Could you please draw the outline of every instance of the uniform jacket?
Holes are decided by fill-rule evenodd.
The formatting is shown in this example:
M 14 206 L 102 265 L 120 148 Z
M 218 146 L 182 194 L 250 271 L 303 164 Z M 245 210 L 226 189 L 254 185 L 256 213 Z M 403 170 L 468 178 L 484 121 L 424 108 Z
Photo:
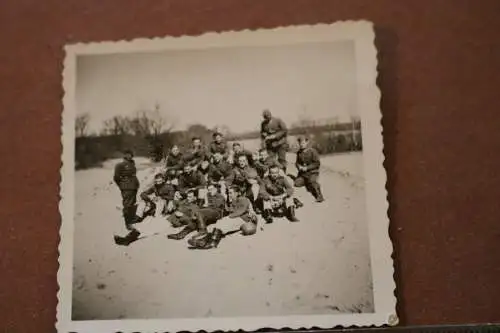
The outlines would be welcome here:
M 231 218 L 236 218 L 244 215 L 249 214 L 249 210 L 251 204 L 248 198 L 243 196 L 239 196 L 236 200 L 230 202 L 227 210 L 228 210 L 229 214 L 228 217 Z
M 249 151 L 245 149 L 241 150 L 243 151 L 238 152 L 234 152 L 234 158 L 233 164 L 236 165 L 237 165 L 238 157 L 242 155 L 245 155 L 250 165 L 252 165 L 254 164 L 252 152 Z
M 202 188 L 206 186 L 206 182 L 204 177 L 203 174 L 196 170 L 189 173 L 184 173 L 180 175 L 178 183 L 179 183 L 178 187 L 181 192 L 185 192 L 189 189 L 197 188 L 196 189 Z
M 218 152 L 219 153 L 220 153 L 225 157 L 227 157 L 229 152 L 228 146 L 226 141 L 222 141 L 219 143 L 212 141 L 209 145 L 209 153 L 212 155 Z
M 273 118 L 268 121 L 263 121 L 261 124 L 261 136 L 264 140 L 264 138 L 269 135 L 273 135 L 274 139 L 266 141 L 266 146 L 269 148 L 277 148 L 286 145 L 287 141 L 287 128 L 285 123 L 279 118 Z
M 125 160 L 116 165 L 114 172 L 113 180 L 121 190 L 137 190 L 139 187 L 139 183 L 138 179 L 136 175 L 137 171 L 134 160 L 131 161 Z
M 265 161 L 260 161 L 260 160 L 255 162 L 254 165 L 259 174 L 260 177 L 263 178 L 265 173 L 269 170 L 270 167 L 275 165 L 281 168 L 281 164 L 277 161 L 275 157 L 271 156 L 268 156 Z
M 299 150 L 297 153 L 296 162 L 296 166 L 304 166 L 307 168 L 306 171 L 299 171 L 299 174 L 308 174 L 319 173 L 320 161 L 318 152 L 312 147 L 309 147 L 303 150 Z
M 223 196 L 219 193 L 217 193 L 214 195 L 209 194 L 207 195 L 208 203 L 208 207 L 212 209 L 214 209 L 222 213 L 224 211 L 225 207 L 225 200 Z
M 171 152 L 167 155 L 166 160 L 166 168 L 168 169 L 181 170 L 183 166 L 183 157 L 182 153 L 180 153 L 176 155 L 173 155 Z
M 204 160 L 208 160 L 209 156 L 209 154 L 208 149 L 204 146 L 199 147 L 201 148 L 196 148 L 192 147 L 188 150 L 184 157 L 184 160 L 186 163 L 197 164 Z
M 142 192 L 140 196 L 142 200 L 147 201 L 151 201 L 150 196 L 153 194 L 165 200 L 172 200 L 174 197 L 174 193 L 175 195 L 176 188 L 173 184 L 169 183 L 166 182 L 165 184 L 159 185 L 154 184 L 152 185 L 144 191 Z
M 264 200 L 268 200 L 272 196 L 276 196 L 280 195 L 285 194 L 289 197 L 293 195 L 293 188 L 290 183 L 286 179 L 286 178 L 282 176 L 278 176 L 275 180 L 271 179 L 269 176 L 265 177 L 260 188 L 261 195 Z
M 194 217 L 195 213 L 201 208 L 194 202 L 191 203 L 186 200 L 183 200 L 178 204 L 177 209 L 178 211 L 183 213 L 186 217 L 190 218 L 190 219 Z
M 231 176 L 232 172 L 232 167 L 230 164 L 223 160 L 219 161 L 221 162 L 216 163 L 212 163 L 209 168 L 208 175 L 208 180 L 211 181 L 218 182 L 227 178 L 228 180 Z
M 248 185 L 248 181 L 251 179 L 254 179 L 258 181 L 259 179 L 257 171 L 253 168 L 249 166 L 248 166 L 244 168 L 237 167 L 233 169 L 233 176 L 231 180 L 231 184 L 242 185 Z

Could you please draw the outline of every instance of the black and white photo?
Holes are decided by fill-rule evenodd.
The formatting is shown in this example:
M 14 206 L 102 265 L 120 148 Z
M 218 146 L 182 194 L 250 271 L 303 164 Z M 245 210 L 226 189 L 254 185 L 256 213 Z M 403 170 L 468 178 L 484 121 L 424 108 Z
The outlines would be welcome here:
M 377 325 L 396 324 L 392 248 L 389 238 L 379 90 L 376 85 L 377 63 L 372 23 L 362 21 L 256 30 L 234 31 L 190 36 L 67 45 L 63 77 L 64 97 L 60 210 L 62 215 L 59 280 L 58 331 L 65 332 L 243 330 Z

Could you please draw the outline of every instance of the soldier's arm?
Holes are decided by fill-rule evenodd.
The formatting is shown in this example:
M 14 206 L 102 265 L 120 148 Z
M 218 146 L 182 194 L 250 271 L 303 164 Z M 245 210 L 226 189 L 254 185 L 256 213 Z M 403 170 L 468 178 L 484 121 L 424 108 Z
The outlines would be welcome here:
M 150 202 L 151 202 L 151 200 L 149 196 L 154 193 L 154 185 L 145 190 L 140 194 L 140 198 L 145 201 Z
M 202 172 L 198 172 L 197 174 L 198 180 L 198 184 L 199 184 L 198 188 L 202 188 L 207 186 L 207 181 L 206 181 L 204 176 L 200 173 Z
M 283 178 L 285 189 L 285 190 L 287 197 L 291 197 L 294 193 L 294 189 L 293 188 L 286 178 Z
M 115 167 L 113 178 L 114 182 L 118 185 L 120 180 L 121 174 L 121 164 L 117 164 Z
M 278 140 L 284 138 L 287 134 L 287 128 L 285 123 L 280 119 L 277 120 L 279 130 L 274 133 L 273 135 L 274 139 Z
M 311 160 L 308 166 L 307 165 L 307 170 L 311 170 L 318 169 L 320 166 L 320 161 L 318 152 L 314 149 L 311 149 Z
M 236 202 L 234 208 L 233 212 L 230 212 L 232 213 L 228 215 L 230 219 L 231 218 L 236 218 L 240 216 L 241 216 L 247 212 L 250 206 L 248 199 L 240 197 Z
M 259 194 L 262 198 L 264 200 L 269 200 L 270 198 L 270 194 L 267 192 L 266 187 L 266 180 L 263 180 L 262 183 L 259 188 Z

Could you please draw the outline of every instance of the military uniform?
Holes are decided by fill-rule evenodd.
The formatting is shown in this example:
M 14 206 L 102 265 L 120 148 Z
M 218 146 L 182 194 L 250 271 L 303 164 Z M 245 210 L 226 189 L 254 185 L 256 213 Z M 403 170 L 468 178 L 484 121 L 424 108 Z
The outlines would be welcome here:
M 295 216 L 295 208 L 293 198 L 294 191 L 292 186 L 283 175 L 274 179 L 268 176 L 263 179 L 260 192 L 260 196 L 263 202 L 263 217 L 268 223 L 272 222 L 272 211 L 279 207 L 283 207 L 283 203 L 286 210 L 286 214 L 289 220 L 294 221 L 298 221 Z
M 209 152 L 211 156 L 215 154 L 216 153 L 220 153 L 225 159 L 227 158 L 229 153 L 229 149 L 226 141 L 222 140 L 224 141 L 219 142 L 213 141 L 209 144 Z
M 190 164 L 194 166 L 196 166 L 200 164 L 202 160 L 209 160 L 209 153 L 208 149 L 204 146 L 198 147 L 200 148 L 191 147 L 188 151 L 184 156 L 184 161 L 186 164 Z
M 177 172 L 182 170 L 183 166 L 183 157 L 182 153 L 178 153 L 177 155 L 174 155 L 170 152 L 167 156 L 165 165 L 167 170 L 171 170 L 172 169 L 177 171 Z
M 250 166 L 253 166 L 254 163 L 253 156 L 252 152 L 249 151 L 245 149 L 242 150 L 238 152 L 233 152 L 233 158 L 232 164 L 235 166 L 237 166 L 238 157 L 243 155 L 247 157 L 247 160 Z
M 259 175 L 259 177 L 264 178 L 264 177 L 269 170 L 269 168 L 273 166 L 277 166 L 281 169 L 284 169 L 274 156 L 269 156 L 263 161 L 259 160 L 254 163 L 255 168 L 257 171 Z
M 123 215 L 125 219 L 125 222 L 128 226 L 135 215 L 137 198 L 137 194 L 139 186 L 139 182 L 137 176 L 136 177 L 137 172 L 134 160 L 124 160 L 116 165 L 113 179 L 116 184 L 119 188 L 121 192 L 122 197 Z
M 174 215 L 185 226 L 179 233 L 167 235 L 167 238 L 179 240 L 184 238 L 192 232 L 197 230 L 201 233 L 206 233 L 208 225 L 212 224 L 223 217 L 225 205 L 225 200 L 221 194 L 217 193 L 214 195 L 208 195 L 208 207 L 203 208 L 190 206 L 186 207 L 185 211 L 181 211 L 183 216 L 178 217 Z
M 208 177 L 208 181 L 211 182 L 219 182 L 223 180 L 227 180 L 231 178 L 232 170 L 233 172 L 231 165 L 227 162 L 223 160 L 219 161 L 221 162 L 214 162 L 209 166 Z M 230 184 L 225 183 L 228 185 Z
M 312 194 L 317 201 L 324 201 L 322 194 L 320 186 L 318 182 L 319 174 L 320 162 L 319 153 L 313 148 L 310 147 L 297 151 L 296 164 L 298 171 L 298 175 L 294 182 L 295 187 L 300 187 L 305 186 L 307 191 Z M 305 170 L 299 170 L 299 166 L 305 167 Z
M 198 190 L 206 187 L 207 183 L 203 175 L 200 171 L 194 170 L 188 173 L 184 173 L 179 176 L 178 183 L 178 189 L 184 196 L 189 189 L 193 189 Z
M 160 185 L 154 184 L 141 193 L 140 196 L 144 203 L 144 205 L 139 206 L 136 214 L 139 218 L 143 218 L 143 213 L 146 208 L 146 206 L 150 206 L 152 211 L 155 211 L 155 216 L 166 213 L 168 205 L 174 198 L 175 193 L 177 189 L 171 182 L 166 182 Z M 151 197 L 153 194 L 158 200 L 152 200 Z
M 287 162 L 286 157 L 286 153 L 288 149 L 287 134 L 287 128 L 285 123 L 281 119 L 272 117 L 269 121 L 263 121 L 261 124 L 261 137 L 264 143 L 264 147 L 271 153 L 276 156 L 278 161 L 280 164 L 283 171 L 286 172 Z

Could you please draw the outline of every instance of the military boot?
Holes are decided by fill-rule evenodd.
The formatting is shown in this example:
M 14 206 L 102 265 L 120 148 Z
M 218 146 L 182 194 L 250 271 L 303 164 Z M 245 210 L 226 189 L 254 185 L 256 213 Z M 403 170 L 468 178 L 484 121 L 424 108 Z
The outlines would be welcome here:
M 193 226 L 189 225 L 184 228 L 178 233 L 175 234 L 171 234 L 167 235 L 167 238 L 177 240 L 181 240 L 183 239 L 192 232 L 196 230 L 195 229 Z
M 297 198 L 293 198 L 293 200 L 295 207 L 296 208 L 298 209 L 304 206 L 304 204 Z
M 293 206 L 291 206 L 287 208 L 287 217 L 290 222 L 299 222 L 299 220 L 295 215 L 295 207 Z
M 134 229 L 133 229 L 124 237 L 119 236 L 115 235 L 114 238 L 115 244 L 120 245 L 127 246 L 129 245 L 138 239 L 140 235 L 140 233 L 138 230 Z
M 262 216 L 266 222 L 267 224 L 273 223 L 273 219 L 271 210 L 267 209 L 264 209 L 262 213 Z

